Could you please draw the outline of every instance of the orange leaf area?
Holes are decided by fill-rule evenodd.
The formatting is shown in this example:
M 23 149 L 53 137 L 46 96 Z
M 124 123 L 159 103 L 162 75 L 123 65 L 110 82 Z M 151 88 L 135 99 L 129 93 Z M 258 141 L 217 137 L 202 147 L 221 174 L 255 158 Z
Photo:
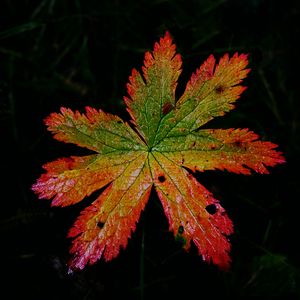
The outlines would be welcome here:
M 190 174 L 185 169 L 181 168 L 162 154 L 156 152 L 152 157 L 151 161 L 153 176 L 155 183 L 155 188 L 162 203 L 165 212 L 169 222 L 170 228 L 176 235 L 180 235 L 186 243 L 185 248 L 188 249 L 192 239 L 204 261 L 210 261 L 224 269 L 229 268 L 230 259 L 228 253 L 230 249 L 230 245 L 226 236 L 233 232 L 233 226 L 231 221 L 217 200 L 213 198 L 212 194 L 208 191 Z
M 132 231 L 134 231 L 141 212 L 144 208 L 149 196 L 152 184 L 149 166 L 145 159 L 146 153 L 139 156 L 129 164 L 124 171 L 99 197 L 91 206 L 84 210 L 69 233 L 69 237 L 75 237 L 71 251 L 75 256 L 71 266 L 74 268 L 82 269 L 87 263 L 95 263 L 102 255 L 106 260 L 110 260 L 118 255 L 121 246 L 125 248 Z

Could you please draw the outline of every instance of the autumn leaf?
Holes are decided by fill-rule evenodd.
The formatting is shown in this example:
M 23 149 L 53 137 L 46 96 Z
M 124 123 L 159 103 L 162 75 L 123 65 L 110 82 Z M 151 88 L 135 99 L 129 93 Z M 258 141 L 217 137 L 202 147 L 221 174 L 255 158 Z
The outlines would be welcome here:
M 80 157 L 62 158 L 44 165 L 46 172 L 37 181 L 32 188 L 39 198 L 52 199 L 52 206 L 65 206 L 77 203 L 97 190 L 106 187 L 97 199 L 83 211 L 69 232 L 69 237 L 73 238 L 71 250 L 73 258 L 70 264 L 70 269 L 82 269 L 88 264 L 92 264 L 102 257 L 106 260 L 111 260 L 119 254 L 121 248 L 125 248 L 140 216 L 148 200 L 152 186 L 156 190 L 168 220 L 170 230 L 182 241 L 185 249 L 189 249 L 191 242 L 195 244 L 204 261 L 213 263 L 226 270 L 230 263 L 230 244 L 227 236 L 233 233 L 233 226 L 224 209 L 208 190 L 195 179 L 192 172 L 218 169 L 248 175 L 253 171 L 264 174 L 269 173 L 266 167 L 285 162 L 282 154 L 274 149 L 278 146 L 270 142 L 260 141 L 258 135 L 247 129 L 200 129 L 202 125 L 234 108 L 234 103 L 245 89 L 240 83 L 249 73 L 247 55 L 235 53 L 231 58 L 226 54 L 217 62 L 212 54 L 192 76 L 182 96 L 176 102 L 175 93 L 182 62 L 180 55 L 176 54 L 175 47 L 168 32 L 154 46 L 154 50 L 145 54 L 144 65 L 141 73 L 134 69 L 127 84 L 128 96 L 124 98 L 133 127 L 116 116 L 88 107 L 84 114 L 61 107 L 60 113 L 53 113 L 44 121 L 57 140 L 87 148 L 96 154 Z

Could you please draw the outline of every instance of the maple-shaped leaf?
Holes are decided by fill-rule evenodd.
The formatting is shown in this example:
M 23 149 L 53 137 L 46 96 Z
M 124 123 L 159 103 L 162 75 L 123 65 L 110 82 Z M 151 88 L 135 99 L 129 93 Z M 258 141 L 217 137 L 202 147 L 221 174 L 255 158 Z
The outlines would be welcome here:
M 248 63 L 246 55 L 236 53 L 231 58 L 226 53 L 217 63 L 212 54 L 192 76 L 183 95 L 177 102 L 174 94 L 181 69 L 181 56 L 175 52 L 175 47 L 168 32 L 154 47 L 154 51 L 145 53 L 143 70 L 142 74 L 134 69 L 127 85 L 128 95 L 125 99 L 133 127 L 116 116 L 88 107 L 84 115 L 62 107 L 60 113 L 53 113 L 44 121 L 57 140 L 89 148 L 96 153 L 83 157 L 62 158 L 43 166 L 46 171 L 32 187 L 40 198 L 52 199 L 52 206 L 63 206 L 75 204 L 102 187 L 106 187 L 100 196 L 82 212 L 69 233 L 73 240 L 71 251 L 73 258 L 70 264 L 71 269 L 83 269 L 87 263 L 92 264 L 102 257 L 106 260 L 110 260 L 118 255 L 121 247 L 125 247 L 148 200 L 152 187 L 155 188 L 169 222 L 170 229 L 182 242 L 187 250 L 193 241 L 204 260 L 215 264 L 224 269 L 228 268 L 230 261 L 229 253 L 230 247 L 228 237 L 233 231 L 233 225 L 219 201 L 195 179 L 192 172 L 219 169 L 237 173 L 250 174 L 251 169 L 259 173 L 269 173 L 266 167 L 285 162 L 282 154 L 274 149 L 278 146 L 272 143 L 260 141 L 257 135 L 247 129 L 199 129 L 200 126 L 234 108 L 233 104 L 245 89 L 240 84 L 250 70 L 245 68 Z

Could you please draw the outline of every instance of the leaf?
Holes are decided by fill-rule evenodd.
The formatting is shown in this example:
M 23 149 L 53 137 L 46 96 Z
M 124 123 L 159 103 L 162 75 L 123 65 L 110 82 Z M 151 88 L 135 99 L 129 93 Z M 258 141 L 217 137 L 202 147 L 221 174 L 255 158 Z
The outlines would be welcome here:
M 175 47 L 168 32 L 160 39 L 160 43 L 155 43 L 153 53 L 146 52 L 144 61 L 143 76 L 133 68 L 132 74 L 129 78 L 129 83 L 127 86 L 129 97 L 123 97 L 127 106 L 133 122 L 135 124 L 138 131 L 146 142 L 151 147 L 161 123 L 162 118 L 166 112 L 166 108 L 175 106 L 175 91 L 177 84 L 177 80 L 181 72 L 181 56 L 175 52 Z
M 121 248 L 125 248 L 142 211 L 147 203 L 152 187 L 156 190 L 169 222 L 169 227 L 179 241 L 188 249 L 193 241 L 204 261 L 213 263 L 224 269 L 228 269 L 230 264 L 230 243 L 227 237 L 233 233 L 233 225 L 219 201 L 196 180 L 192 172 L 218 169 L 248 175 L 253 171 L 264 174 L 268 173 L 267 167 L 285 162 L 281 153 L 274 149 L 278 146 L 272 143 L 260 141 L 258 135 L 246 129 L 201 129 L 200 126 L 232 109 L 233 105 L 245 88 L 239 85 L 249 72 L 247 56 L 235 54 L 230 58 L 226 53 L 217 64 L 212 54 L 192 76 L 183 95 L 176 102 L 175 93 L 178 78 L 181 71 L 181 57 L 176 53 L 169 32 L 154 45 L 154 51 L 146 53 L 142 75 L 134 69 L 129 79 L 128 94 L 125 100 L 134 128 L 116 116 L 87 107 L 84 114 L 64 108 L 58 113 L 53 113 L 44 121 L 56 139 L 90 149 L 96 153 L 83 157 L 62 158 L 44 165 L 45 172 L 32 187 L 39 198 L 52 199 L 53 206 L 65 206 L 77 203 L 101 188 L 106 187 L 98 198 L 82 212 L 69 232 L 69 237 L 73 238 L 71 250 L 73 258 L 70 264 L 70 269 L 82 269 L 88 264 L 92 264 L 102 257 L 106 260 L 110 260 L 118 255 Z
M 123 122 L 119 117 L 109 114 L 107 114 L 100 110 L 98 111 L 90 107 L 86 107 L 86 114 L 80 114 L 78 111 L 74 112 L 71 109 L 61 108 L 61 114 L 53 113 L 45 119 L 45 123 L 48 127 L 48 130 L 52 132 L 57 140 L 69 143 L 73 143 L 83 147 L 85 147 L 98 153 L 104 154 L 116 151 L 125 150 L 129 151 L 132 150 L 147 149 L 142 141 L 131 128 L 128 124 Z
M 273 166 L 284 161 L 278 152 L 273 149 L 277 147 L 274 143 L 258 141 L 258 135 L 246 129 L 212 129 L 210 130 L 200 130 L 183 136 L 169 137 L 165 138 L 163 143 L 156 146 L 155 150 L 167 156 L 169 160 L 188 168 L 193 171 L 201 171 L 218 169 L 225 170 L 236 173 L 240 173 L 249 175 L 251 173 L 250 169 L 263 174 L 269 173 L 265 166 Z
M 185 248 L 188 249 L 190 245 L 190 241 L 193 240 L 204 260 L 211 260 L 222 268 L 228 268 L 230 260 L 228 254 L 230 249 L 230 245 L 225 235 L 230 235 L 233 231 L 232 223 L 225 213 L 225 211 L 206 189 L 202 185 L 197 182 L 195 178 L 184 169 L 177 164 L 169 160 L 169 158 L 162 153 L 153 153 L 150 159 L 155 188 L 161 201 L 169 222 L 170 228 L 176 235 L 180 234 L 186 242 Z M 215 210 L 211 214 L 205 209 L 209 206 Z
M 82 269 L 88 262 L 95 263 L 99 257 L 103 256 L 106 260 L 110 260 L 118 255 L 120 246 L 126 247 L 128 238 L 135 229 L 135 225 L 139 218 L 141 212 L 144 208 L 149 196 L 152 184 L 149 166 L 146 158 L 147 154 L 143 152 L 138 157 L 128 164 L 123 172 L 99 197 L 91 206 L 84 210 L 69 233 L 69 237 L 76 237 L 70 252 L 75 254 L 75 258 L 72 264 L 73 267 Z

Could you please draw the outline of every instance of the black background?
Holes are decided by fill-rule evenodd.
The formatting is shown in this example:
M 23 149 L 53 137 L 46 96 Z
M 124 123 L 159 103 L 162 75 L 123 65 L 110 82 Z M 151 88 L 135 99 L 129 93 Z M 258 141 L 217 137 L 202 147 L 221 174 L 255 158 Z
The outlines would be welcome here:
M 223 297 L 262 296 L 269 298 L 288 296 L 290 300 L 299 297 L 299 219 L 297 206 L 299 201 L 299 183 L 297 174 L 299 169 L 299 48 L 296 43 L 299 38 L 299 1 L 228 0 L 204 1 L 169 0 L 145 1 L 50 0 L 32 1 L 16 1 L 2 0 L 0 12 L 0 80 L 1 180 L 1 292 L 8 291 L 8 300 L 17 295 L 25 299 L 111 299 L 128 296 L 132 299 L 151 299 L 155 297 L 180 297 L 198 299 L 217 296 Z M 249 87 L 238 102 L 235 110 L 209 123 L 206 127 L 246 127 L 258 133 L 262 139 L 277 143 L 287 160 L 286 164 L 270 169 L 271 174 L 246 176 L 217 171 L 197 174 L 197 178 L 221 201 L 235 225 L 235 232 L 232 236 L 232 267 L 228 273 L 202 262 L 193 246 L 187 254 L 168 230 L 168 225 L 157 197 L 154 192 L 126 249 L 122 250 L 118 258 L 108 263 L 100 261 L 95 265 L 86 267 L 84 271 L 67 275 L 68 250 L 70 243 L 66 236 L 68 230 L 82 209 L 94 199 L 96 194 L 74 206 L 65 208 L 51 208 L 49 201 L 38 200 L 30 188 L 42 172 L 41 165 L 59 157 L 86 154 L 86 150 L 54 141 L 42 122 L 45 117 L 63 106 L 82 110 L 86 104 L 129 119 L 122 98 L 126 93 L 125 85 L 133 67 L 142 67 L 143 55 L 166 30 L 170 31 L 183 58 L 183 69 L 177 93 L 178 97 L 192 72 L 212 53 L 218 58 L 226 52 L 232 54 L 237 51 L 249 53 L 251 73 L 244 83 Z

